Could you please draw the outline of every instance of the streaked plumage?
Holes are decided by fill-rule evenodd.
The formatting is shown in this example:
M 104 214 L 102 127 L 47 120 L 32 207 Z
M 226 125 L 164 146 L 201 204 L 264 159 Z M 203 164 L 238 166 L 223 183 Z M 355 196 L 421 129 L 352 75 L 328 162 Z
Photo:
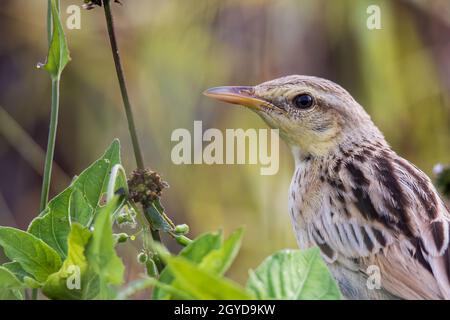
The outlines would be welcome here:
M 295 161 L 295 170 L 289 192 L 289 209 L 299 246 L 303 248 L 317 245 L 347 298 L 366 299 L 403 298 L 408 299 L 450 299 L 450 264 L 449 231 L 450 213 L 427 175 L 391 150 L 381 133 L 361 106 L 343 88 L 328 80 L 305 76 L 288 76 L 253 87 L 225 87 L 213 89 L 206 94 L 225 101 L 250 106 L 272 127 L 280 129 L 280 135 L 292 149 Z M 371 289 L 366 284 L 368 266 L 376 265 L 381 271 L 381 290 Z M 304 109 L 295 102 L 299 95 L 307 95 L 313 98 L 313 105 Z

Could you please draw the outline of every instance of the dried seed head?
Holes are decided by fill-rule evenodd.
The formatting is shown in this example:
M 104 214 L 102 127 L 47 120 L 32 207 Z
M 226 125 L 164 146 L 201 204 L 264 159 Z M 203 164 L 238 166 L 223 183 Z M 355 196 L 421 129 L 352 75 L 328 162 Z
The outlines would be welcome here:
M 102 0 L 84 0 L 83 9 L 90 10 L 94 9 L 96 5 L 97 6 L 102 6 Z
M 162 195 L 162 190 L 169 187 L 168 182 L 163 181 L 160 175 L 156 172 L 146 169 L 136 169 L 131 175 L 128 181 L 129 191 L 130 189 L 129 198 L 136 203 L 140 203 L 145 206 L 158 199 Z
M 84 3 L 82 7 L 87 10 L 91 10 L 95 8 L 95 6 L 102 6 L 102 4 L 104 0 L 84 0 Z M 122 4 L 119 0 L 114 0 L 115 3 Z

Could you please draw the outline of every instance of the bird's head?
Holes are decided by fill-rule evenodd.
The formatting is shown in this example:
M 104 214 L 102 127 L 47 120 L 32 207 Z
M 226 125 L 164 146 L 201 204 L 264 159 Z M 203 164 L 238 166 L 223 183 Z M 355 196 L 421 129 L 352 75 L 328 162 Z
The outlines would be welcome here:
M 378 136 L 379 132 L 373 124 L 368 115 L 346 90 L 331 81 L 315 77 L 307 76 L 293 75 L 280 78 L 254 86 L 236 86 L 216 87 L 205 91 L 204 95 L 229 103 L 241 105 L 250 108 L 260 115 L 270 127 L 280 129 L 280 136 L 292 147 L 299 148 L 302 153 L 315 156 L 324 155 L 332 151 L 341 143 L 348 139 L 357 140 L 358 136 L 370 139 L 370 134 Z

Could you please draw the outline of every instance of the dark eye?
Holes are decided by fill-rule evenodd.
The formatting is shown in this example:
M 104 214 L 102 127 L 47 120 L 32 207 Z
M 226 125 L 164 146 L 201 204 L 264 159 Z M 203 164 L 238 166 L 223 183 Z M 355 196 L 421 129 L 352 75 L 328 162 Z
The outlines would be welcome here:
M 314 100 L 311 95 L 305 94 L 300 94 L 293 98 L 293 103 L 295 106 L 296 107 L 300 109 L 306 109 L 312 106 L 314 102 Z

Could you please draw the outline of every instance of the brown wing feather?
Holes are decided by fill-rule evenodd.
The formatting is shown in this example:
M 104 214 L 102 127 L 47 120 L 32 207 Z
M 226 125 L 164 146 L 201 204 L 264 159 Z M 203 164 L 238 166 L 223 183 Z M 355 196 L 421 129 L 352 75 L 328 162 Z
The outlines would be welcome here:
M 336 192 L 346 192 L 346 197 L 335 196 L 336 200 L 340 198 L 346 213 L 327 222 L 322 213 L 322 224 L 316 224 L 316 229 L 326 234 L 315 241 L 322 249 L 328 251 L 329 260 L 336 260 L 338 255 L 350 258 L 360 257 L 362 269 L 371 264 L 379 266 L 382 272 L 383 286 L 395 295 L 408 299 L 450 299 L 450 284 L 449 213 L 430 180 L 424 173 L 388 149 L 386 149 L 359 163 L 354 156 L 342 162 L 341 168 L 330 184 Z M 358 237 L 353 236 L 360 248 L 348 244 L 352 236 L 347 231 L 347 241 L 341 236 L 326 235 L 331 229 L 340 230 L 349 231 L 348 225 L 355 226 L 360 233 Z M 334 187 L 341 184 L 341 188 Z

